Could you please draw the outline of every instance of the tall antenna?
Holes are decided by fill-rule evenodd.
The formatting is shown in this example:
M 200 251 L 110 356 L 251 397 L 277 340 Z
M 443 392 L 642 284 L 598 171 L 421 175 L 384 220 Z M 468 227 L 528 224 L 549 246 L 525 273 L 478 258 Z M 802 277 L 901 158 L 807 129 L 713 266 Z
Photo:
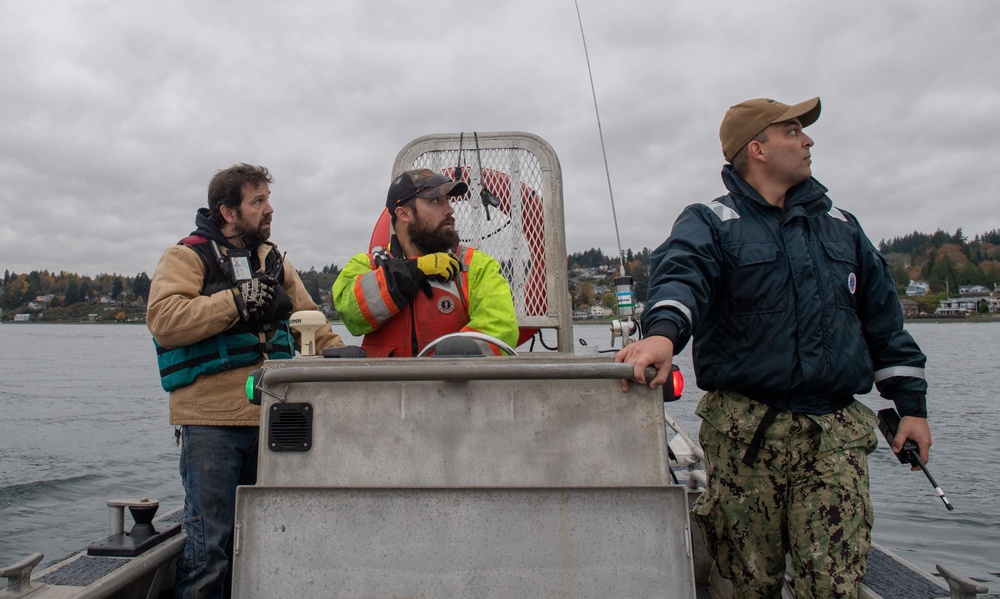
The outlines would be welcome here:
M 615 231 L 620 265 L 620 275 L 625 276 L 624 261 L 616 213 L 610 174 L 599 113 L 595 89 L 583 25 L 579 7 L 578 0 L 574 0 L 583 44 L 592 93 L 599 134 L 611 205 Z
M 619 276 L 614 279 L 615 290 L 619 319 L 612 322 L 611 333 L 611 342 L 613 347 L 615 338 L 621 336 L 623 347 L 631 341 L 630 337 L 638 328 L 638 324 L 633 320 L 635 303 L 632 277 L 625 274 L 624 256 L 621 244 L 610 174 L 600 118 L 595 88 L 578 0 L 574 0 L 584 49 L 592 93 L 607 181 L 617 244 L 619 264 Z

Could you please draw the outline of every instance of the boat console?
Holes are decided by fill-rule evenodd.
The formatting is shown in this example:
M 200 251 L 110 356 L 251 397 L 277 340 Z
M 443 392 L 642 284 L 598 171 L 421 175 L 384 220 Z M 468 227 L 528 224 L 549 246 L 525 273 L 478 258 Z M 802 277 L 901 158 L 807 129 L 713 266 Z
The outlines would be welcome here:
M 263 425 L 257 485 L 238 489 L 233 593 L 241 597 L 358 597 L 695 596 L 687 489 L 670 481 L 662 394 L 637 385 L 624 394 L 618 381 L 632 369 L 609 358 L 537 353 L 522 357 L 437 357 L 402 359 L 301 359 L 267 362 L 258 383 Z

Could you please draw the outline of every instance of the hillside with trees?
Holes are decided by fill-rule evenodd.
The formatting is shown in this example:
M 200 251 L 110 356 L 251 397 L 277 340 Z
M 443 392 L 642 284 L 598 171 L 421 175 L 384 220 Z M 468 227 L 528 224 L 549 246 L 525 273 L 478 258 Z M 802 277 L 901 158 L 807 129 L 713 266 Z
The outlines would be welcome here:
M 64 271 L 55 273 L 45 270 L 21 274 L 5 270 L 0 287 L 0 308 L 4 321 L 13 320 L 15 314 L 31 314 L 31 321 L 54 322 L 70 322 L 94 320 L 105 322 L 144 321 L 151 277 L 144 271 L 132 276 L 117 274 L 101 274 L 93 278 Z M 329 302 L 330 288 L 340 270 L 336 263 L 319 270 L 297 271 L 307 290 L 319 306 Z
M 1000 230 L 994 230 L 975 236 L 970 242 L 960 228 L 953 235 L 939 230 L 932 234 L 915 232 L 878 243 L 878 247 L 890 264 L 898 290 L 902 296 L 909 281 L 926 281 L 931 291 L 927 296 L 914 298 L 925 312 L 932 312 L 938 301 L 958 294 L 959 287 L 977 285 L 995 291 L 1000 280 Z
M 84 321 L 96 314 L 94 319 L 104 321 L 143 321 L 150 280 L 145 271 L 132 276 L 117 274 L 101 274 L 93 278 L 63 271 L 55 273 L 46 270 L 20 274 L 5 270 L 0 291 L 0 307 L 4 320 L 11 321 L 16 313 L 29 313 L 35 321 Z M 877 247 L 889 262 L 898 291 L 902 296 L 909 281 L 926 281 L 931 294 L 915 299 L 925 312 L 932 312 L 940 300 L 957 295 L 959 286 L 979 285 L 995 291 L 1000 283 L 1000 230 L 993 230 L 976 236 L 970 241 L 959 228 L 953 235 L 940 230 L 932 234 L 916 232 L 879 242 Z M 574 311 L 599 304 L 615 311 L 614 279 L 620 272 L 622 261 L 595 248 L 567 255 L 567 265 L 570 270 L 569 285 Z M 318 306 L 327 306 L 328 315 L 335 315 L 330 308 L 330 289 L 340 270 L 335 263 L 318 270 L 298 271 L 300 278 Z M 623 252 L 625 273 L 633 277 L 636 300 L 645 303 L 650 274 L 649 269 L 650 248 L 628 249 Z
M 995 291 L 1000 283 L 1000 230 L 994 230 L 975 236 L 970 242 L 959 228 L 953 235 L 940 230 L 932 234 L 915 232 L 878 243 L 877 247 L 889 262 L 898 293 L 903 296 L 910 281 L 926 281 L 931 291 L 926 297 L 912 298 L 919 303 L 923 312 L 932 313 L 942 299 L 957 295 L 959 287 L 977 285 Z M 619 274 L 620 262 L 616 257 L 605 255 L 600 249 L 594 248 L 569 255 L 567 263 L 570 269 L 570 289 L 574 310 L 598 304 L 615 310 L 616 303 L 612 279 Z M 624 252 L 626 274 L 633 276 L 636 301 L 645 302 L 649 279 L 649 247 L 637 252 L 629 249 Z
M 968 241 L 962 230 L 958 229 L 953 235 L 940 230 L 930 235 L 916 232 L 879 243 L 879 249 L 896 269 L 903 268 L 908 279 L 928 281 L 933 291 L 947 291 L 946 286 L 956 287 L 960 285 L 982 285 L 991 288 L 1000 281 L 1000 230 L 994 230 L 974 237 L 973 241 Z M 908 282 L 901 277 L 897 277 L 897 284 Z M 893 272 L 902 275 L 903 270 Z
M 600 249 L 592 248 L 586 251 L 567 255 L 567 262 L 569 273 L 569 288 L 573 310 L 583 310 L 594 305 L 600 305 L 617 312 L 617 304 L 613 279 L 619 275 L 624 261 L 625 274 L 633 277 L 633 285 L 636 301 L 645 302 L 649 281 L 649 266 L 650 248 L 644 248 L 638 252 L 628 249 L 623 252 L 623 260 L 605 254 Z

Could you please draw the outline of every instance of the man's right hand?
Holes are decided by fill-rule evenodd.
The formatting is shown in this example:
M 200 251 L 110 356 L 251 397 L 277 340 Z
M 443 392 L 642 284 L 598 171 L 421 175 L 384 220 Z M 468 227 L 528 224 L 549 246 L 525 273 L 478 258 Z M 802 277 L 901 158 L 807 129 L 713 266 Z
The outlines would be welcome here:
M 671 373 L 671 369 L 674 344 L 668 337 L 655 335 L 628 344 L 616 354 L 616 363 L 629 363 L 634 365 L 633 378 L 640 383 L 647 384 L 651 389 L 655 389 L 659 386 L 665 384 Z M 657 376 L 650 381 L 645 380 L 644 371 L 647 366 L 654 366 L 657 370 Z M 629 389 L 629 379 L 622 379 L 622 390 L 626 393 Z
M 892 450 L 897 453 L 901 451 L 906 440 L 911 440 L 917 445 L 919 454 L 921 459 L 925 464 L 929 462 L 929 452 L 932 442 L 928 423 L 926 418 L 911 416 L 905 416 L 901 420 L 892 445 Z M 918 470 L 919 466 L 914 466 L 910 470 Z
M 445 281 L 450 280 L 456 276 L 460 270 L 460 263 L 455 256 L 445 252 L 440 252 L 422 256 L 416 259 L 417 266 L 427 277 L 435 276 Z
M 243 320 L 248 323 L 257 318 L 270 304 L 274 297 L 274 291 L 273 286 L 277 284 L 273 279 L 266 277 L 243 281 L 232 289 L 236 305 Z

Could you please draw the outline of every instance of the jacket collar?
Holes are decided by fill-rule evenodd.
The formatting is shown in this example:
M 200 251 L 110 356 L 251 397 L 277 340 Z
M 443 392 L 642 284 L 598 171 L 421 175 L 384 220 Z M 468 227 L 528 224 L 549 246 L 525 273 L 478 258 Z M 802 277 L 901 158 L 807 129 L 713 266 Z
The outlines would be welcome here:
M 828 213 L 832 207 L 832 201 L 827 195 L 828 189 L 815 178 L 810 178 L 792 187 L 787 193 L 784 210 L 787 218 L 802 215 L 809 216 Z M 722 174 L 723 181 L 732 196 L 768 209 L 777 210 L 777 208 L 771 205 L 728 164 L 723 167 Z
M 217 242 L 224 247 L 231 248 L 233 247 L 213 222 L 209 208 L 198 208 L 195 221 L 196 228 L 190 235 L 198 235 Z
M 198 209 L 195 221 L 196 228 L 190 235 L 198 235 L 217 242 L 220 246 L 230 249 L 237 250 L 242 249 L 236 247 L 225 237 L 212 220 L 211 214 L 208 208 L 203 207 Z M 244 248 L 260 254 L 260 247 L 263 246 L 267 249 L 263 254 L 264 255 L 276 244 L 266 241 L 253 248 Z

